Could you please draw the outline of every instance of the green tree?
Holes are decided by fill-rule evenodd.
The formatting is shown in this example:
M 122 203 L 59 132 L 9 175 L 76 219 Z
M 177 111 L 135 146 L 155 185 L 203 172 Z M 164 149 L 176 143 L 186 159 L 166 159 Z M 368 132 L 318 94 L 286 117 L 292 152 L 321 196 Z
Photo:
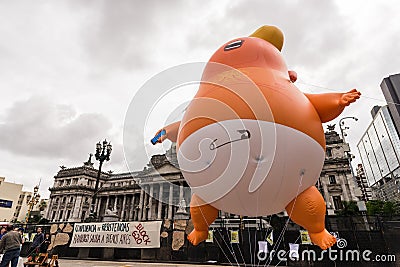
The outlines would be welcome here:
M 367 210 L 367 214 L 371 216 L 381 215 L 381 213 L 383 206 L 383 201 L 377 200 L 371 200 L 366 203 Z
M 400 204 L 395 202 L 389 201 L 373 200 L 366 202 L 367 210 L 367 214 L 373 216 L 392 216 L 400 214 L 398 208 Z
M 338 212 L 337 214 L 343 216 L 350 216 L 359 214 L 359 210 L 356 202 L 354 201 L 344 201 L 342 202 L 343 206 L 343 209 Z
M 384 216 L 388 216 L 391 217 L 396 214 L 397 210 L 396 209 L 396 204 L 393 202 L 385 202 L 382 209 L 382 213 Z

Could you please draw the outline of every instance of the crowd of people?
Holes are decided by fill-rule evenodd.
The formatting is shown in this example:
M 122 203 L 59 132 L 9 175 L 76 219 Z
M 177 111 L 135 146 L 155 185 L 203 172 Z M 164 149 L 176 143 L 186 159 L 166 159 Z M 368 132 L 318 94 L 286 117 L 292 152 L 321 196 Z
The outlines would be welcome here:
M 20 255 L 21 249 L 24 242 L 23 233 L 23 228 L 14 227 L 11 225 L 9 225 L 0 229 L 0 254 L 4 253 L 1 259 L 0 267 L 8 267 L 10 262 L 12 267 L 17 267 L 18 262 Z M 37 227 L 37 232 L 32 241 L 29 247 L 28 256 L 35 254 L 42 253 L 47 253 L 47 251 L 51 241 L 49 233 L 44 234 L 41 227 Z

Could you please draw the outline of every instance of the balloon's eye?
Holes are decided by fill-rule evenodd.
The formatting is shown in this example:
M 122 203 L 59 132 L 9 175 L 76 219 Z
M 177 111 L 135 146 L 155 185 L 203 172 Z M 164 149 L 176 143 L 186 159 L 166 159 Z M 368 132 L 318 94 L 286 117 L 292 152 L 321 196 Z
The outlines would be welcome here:
M 244 41 L 242 40 L 236 40 L 238 41 L 234 41 L 228 44 L 224 47 L 224 51 L 227 51 L 241 47 Z

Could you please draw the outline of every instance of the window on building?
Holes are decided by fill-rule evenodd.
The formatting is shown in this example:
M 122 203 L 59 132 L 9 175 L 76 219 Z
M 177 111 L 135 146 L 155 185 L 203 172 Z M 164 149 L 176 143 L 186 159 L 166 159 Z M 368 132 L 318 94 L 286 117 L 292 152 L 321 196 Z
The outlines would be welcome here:
M 63 197 L 62 203 L 66 203 L 66 197 Z
M 334 206 L 336 210 L 340 210 L 344 208 L 343 207 L 342 201 L 340 196 L 334 196 L 332 197 L 333 199 Z
M 54 220 L 56 215 L 56 211 L 53 211 L 51 219 L 53 221 Z
M 88 203 L 88 197 L 85 197 L 85 203 Z
M 71 214 L 71 210 L 69 210 L 68 209 L 67 214 L 66 220 L 68 220 L 69 219 Z
M 329 175 L 329 183 L 332 184 L 337 184 L 337 182 L 335 176 L 336 175 Z
M 68 202 L 72 203 L 74 198 L 72 197 L 70 197 L 70 201 Z
M 61 210 L 59 216 L 59 221 L 62 221 L 63 215 L 63 210 Z
M 328 148 L 327 146 L 326 151 L 327 158 L 328 157 L 332 157 L 332 148 Z

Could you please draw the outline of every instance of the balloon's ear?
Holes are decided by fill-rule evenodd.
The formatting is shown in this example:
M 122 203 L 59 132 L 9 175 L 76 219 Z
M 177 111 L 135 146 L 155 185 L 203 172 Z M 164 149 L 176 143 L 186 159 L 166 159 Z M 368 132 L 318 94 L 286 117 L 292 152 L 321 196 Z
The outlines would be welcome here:
M 294 83 L 297 79 L 297 73 L 294 71 L 290 70 L 288 71 L 289 77 L 291 82 Z
M 281 51 L 283 46 L 284 40 L 284 36 L 281 30 L 278 28 L 274 26 L 270 26 L 264 25 L 257 29 L 254 33 L 249 36 L 252 37 L 256 37 L 264 40 L 272 44 L 280 51 Z

